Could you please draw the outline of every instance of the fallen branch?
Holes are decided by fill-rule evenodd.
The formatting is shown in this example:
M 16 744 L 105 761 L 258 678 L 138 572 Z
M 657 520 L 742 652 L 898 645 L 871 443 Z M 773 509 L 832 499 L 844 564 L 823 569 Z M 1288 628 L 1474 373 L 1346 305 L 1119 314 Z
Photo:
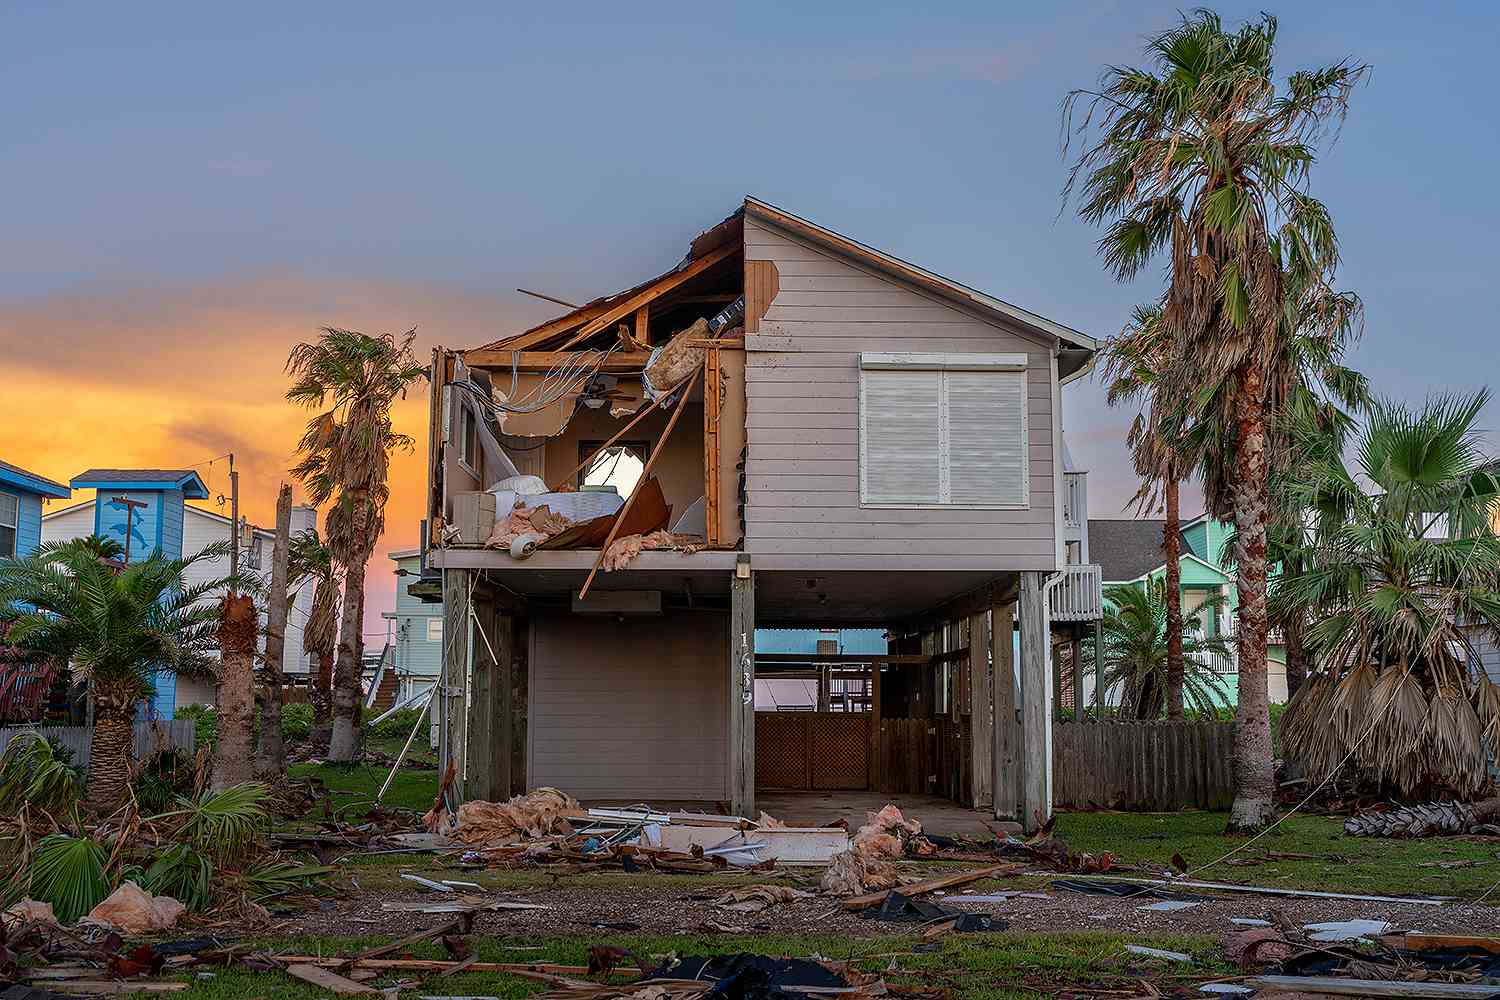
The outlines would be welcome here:
M 893 890 L 909 897 L 966 884 L 995 875 L 1012 875 L 1021 871 L 1025 865 L 996 865 L 900 886 L 890 889 L 847 898 L 841 901 L 841 907 L 846 910 L 858 910 L 880 905 Z

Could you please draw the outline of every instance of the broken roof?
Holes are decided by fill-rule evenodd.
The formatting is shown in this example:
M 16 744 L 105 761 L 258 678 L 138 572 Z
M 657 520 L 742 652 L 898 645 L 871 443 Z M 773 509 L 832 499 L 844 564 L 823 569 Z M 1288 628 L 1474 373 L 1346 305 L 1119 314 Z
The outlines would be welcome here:
M 207 499 L 209 495 L 207 487 L 195 471 L 188 469 L 96 469 L 87 470 L 74 477 L 70 483 L 73 488 L 167 490 L 182 489 L 188 499 Z
M 744 219 L 747 215 L 852 258 L 869 267 L 917 286 L 948 301 L 1012 323 L 1019 323 L 1046 336 L 1057 338 L 1065 347 L 1092 352 L 1098 348 L 1097 340 L 1076 330 L 867 245 L 749 195 L 741 207 L 719 223 L 699 235 L 690 243 L 687 255 L 672 268 L 629 289 L 595 299 L 529 329 L 476 348 L 482 350 L 567 349 L 579 329 L 587 330 L 592 323 L 604 332 L 598 318 L 608 316 L 660 282 L 690 270 L 708 256 L 727 259 L 726 247 L 741 245 Z

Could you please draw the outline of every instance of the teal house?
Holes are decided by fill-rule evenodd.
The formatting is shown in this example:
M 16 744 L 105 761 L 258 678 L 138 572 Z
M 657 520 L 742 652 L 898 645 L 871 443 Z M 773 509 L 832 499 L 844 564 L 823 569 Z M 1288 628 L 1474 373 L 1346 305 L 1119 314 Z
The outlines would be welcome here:
M 19 558 L 30 554 L 40 545 L 42 508 L 46 499 L 68 499 L 72 494 L 68 487 L 0 459 L 0 558 Z
M 1204 516 L 1181 524 L 1180 589 L 1184 616 L 1195 618 L 1206 636 L 1234 636 L 1238 598 L 1228 545 L 1233 525 Z M 1102 566 L 1104 587 L 1164 581 L 1166 568 L 1162 553 L 1164 521 L 1160 519 L 1089 519 L 1090 557 Z M 1287 699 L 1285 652 L 1279 631 L 1271 634 L 1269 689 L 1272 703 L 1284 703 Z M 1236 699 L 1238 668 L 1235 659 L 1214 657 L 1209 665 L 1223 680 L 1226 704 L 1233 705 Z M 1226 599 L 1216 614 L 1204 604 L 1217 595 Z
M 90 469 L 70 480 L 72 489 L 95 489 L 94 534 L 116 541 L 125 548 L 125 562 L 142 559 L 157 551 L 170 558 L 182 558 L 186 499 L 208 499 L 208 489 L 197 473 L 191 470 L 141 469 Z M 162 670 L 155 676 L 155 692 L 150 700 L 149 711 L 158 718 L 172 719 L 176 702 L 176 675 Z

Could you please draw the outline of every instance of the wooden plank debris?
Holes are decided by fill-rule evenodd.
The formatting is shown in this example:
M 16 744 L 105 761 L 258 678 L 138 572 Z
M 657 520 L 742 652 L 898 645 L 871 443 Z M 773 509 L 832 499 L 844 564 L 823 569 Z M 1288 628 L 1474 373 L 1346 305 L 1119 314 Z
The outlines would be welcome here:
M 1160 879 L 1131 877 L 1109 874 L 1090 874 L 1069 874 L 1069 878 L 1082 880 L 1097 879 L 1169 888 L 1193 888 L 1294 897 L 1339 899 L 1389 903 L 1401 903 L 1417 905 L 1440 906 L 1452 901 L 1445 897 L 1400 897 L 1280 888 L 1238 884 L 1177 879 Z
M 379 995 L 380 991 L 333 972 L 329 969 L 310 963 L 298 963 L 287 966 L 286 971 L 288 975 L 339 995 Z
M 998 864 L 977 869 L 904 885 L 892 889 L 847 898 L 841 901 L 841 907 L 846 910 L 857 910 L 880 905 L 894 891 L 909 897 L 958 886 L 996 875 L 1011 875 L 1020 872 L 1026 866 L 1015 864 Z
M 1301 996 L 1328 994 L 1339 996 L 1402 998 L 1491 998 L 1500 992 L 1500 988 L 1494 985 L 1372 980 L 1337 977 L 1265 975 L 1246 980 L 1247 985 L 1273 991 L 1266 996 L 1273 997 L 1280 992 L 1294 992 Z
M 1391 935 L 1381 939 L 1397 946 L 1416 951 L 1452 948 L 1472 948 L 1500 954 L 1500 937 L 1488 936 L 1454 935 L 1409 932 L 1403 935 Z

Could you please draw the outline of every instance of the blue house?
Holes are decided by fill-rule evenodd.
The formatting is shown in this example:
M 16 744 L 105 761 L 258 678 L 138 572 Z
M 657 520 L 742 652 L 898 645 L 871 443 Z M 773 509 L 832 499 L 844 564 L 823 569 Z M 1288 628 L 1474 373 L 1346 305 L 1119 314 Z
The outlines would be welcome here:
M 95 489 L 94 534 L 119 542 L 125 548 L 125 562 L 142 559 L 157 551 L 170 558 L 182 558 L 185 505 L 187 499 L 208 499 L 209 492 L 202 479 L 193 470 L 137 469 L 91 469 L 74 477 L 69 484 L 75 489 Z M 176 702 L 176 674 L 162 670 L 155 676 L 155 692 L 151 699 L 151 711 L 161 718 L 172 719 Z
M 68 487 L 4 461 L 0 461 L 0 558 L 18 558 L 31 554 L 40 543 L 42 506 L 43 499 L 67 499 L 72 494 Z

